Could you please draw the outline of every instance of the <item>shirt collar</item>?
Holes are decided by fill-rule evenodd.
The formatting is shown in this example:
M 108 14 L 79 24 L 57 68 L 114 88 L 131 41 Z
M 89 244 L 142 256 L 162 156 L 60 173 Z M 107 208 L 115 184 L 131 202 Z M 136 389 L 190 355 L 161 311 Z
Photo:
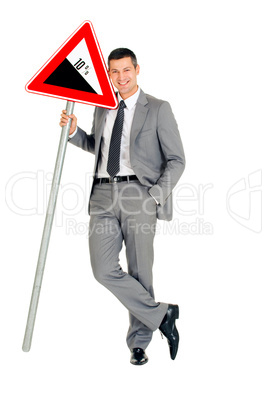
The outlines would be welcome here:
M 124 101 L 128 110 L 130 110 L 136 105 L 138 97 L 139 97 L 140 92 L 140 88 L 139 86 L 137 92 L 125 100 Z M 118 94 L 118 101 L 121 102 L 119 101 L 123 100 L 119 93 Z

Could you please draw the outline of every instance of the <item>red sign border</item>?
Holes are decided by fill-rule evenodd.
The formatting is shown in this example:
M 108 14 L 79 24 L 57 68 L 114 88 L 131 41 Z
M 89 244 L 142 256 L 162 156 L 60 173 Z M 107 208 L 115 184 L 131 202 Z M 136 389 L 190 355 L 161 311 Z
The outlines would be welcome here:
M 51 57 L 38 71 L 25 86 L 27 92 L 43 95 L 52 97 L 101 107 L 111 109 L 116 109 L 118 106 L 118 100 L 112 85 L 102 53 L 92 24 L 90 21 L 86 20 L 70 36 Z M 46 84 L 44 82 L 63 61 L 75 47 L 79 44 L 82 39 L 85 39 L 88 49 L 90 49 L 90 54 L 101 89 L 103 95 L 95 94 L 77 90 Z M 90 100 L 87 99 L 90 95 Z

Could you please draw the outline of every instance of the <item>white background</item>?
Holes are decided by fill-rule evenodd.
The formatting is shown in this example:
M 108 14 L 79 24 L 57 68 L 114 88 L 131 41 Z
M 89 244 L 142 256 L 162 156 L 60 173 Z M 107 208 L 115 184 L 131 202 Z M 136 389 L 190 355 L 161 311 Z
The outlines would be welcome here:
M 267 33 L 265 1 L 217 1 L 159 1 L 109 2 L 69 1 L 39 2 L 26 0 L 6 3 L 1 12 L 1 274 L 0 282 L 1 336 L 1 400 L 8 402 L 22 400 L 43 402 L 103 400 L 120 402 L 137 400 L 222 401 L 249 401 L 266 402 L 266 261 L 264 248 L 266 244 L 265 210 L 266 134 L 266 104 L 267 82 L 266 38 Z M 113 296 L 96 282 L 91 272 L 85 227 L 88 223 L 86 181 L 93 166 L 93 157 L 70 145 L 67 150 L 56 214 L 46 266 L 31 351 L 25 354 L 21 349 L 45 215 L 45 204 L 61 131 L 58 124 L 61 110 L 65 107 L 65 101 L 27 93 L 24 88 L 26 83 L 84 20 L 92 20 L 105 60 L 112 49 L 123 46 L 133 49 L 137 55 L 141 70 L 139 84 L 145 92 L 170 101 L 179 126 L 187 158 L 187 166 L 175 195 L 174 226 L 161 226 L 155 242 L 154 282 L 157 300 L 180 304 L 180 318 L 178 325 L 181 340 L 177 360 L 171 361 L 166 340 L 162 340 L 157 330 L 147 352 L 150 359 L 147 365 L 140 367 L 131 366 L 125 339 L 128 322 L 127 312 Z M 90 132 L 93 107 L 76 103 L 75 110 L 81 127 Z

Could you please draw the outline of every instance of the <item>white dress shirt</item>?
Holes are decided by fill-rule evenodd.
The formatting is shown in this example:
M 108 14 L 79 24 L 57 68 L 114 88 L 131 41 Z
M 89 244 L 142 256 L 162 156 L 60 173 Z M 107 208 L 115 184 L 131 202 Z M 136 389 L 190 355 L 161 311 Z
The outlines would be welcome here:
M 120 165 L 120 170 L 117 175 L 119 176 L 134 175 L 134 172 L 131 167 L 130 160 L 130 135 L 132 124 L 134 114 L 138 97 L 140 93 L 140 88 L 138 88 L 137 92 L 133 95 L 125 100 L 124 101 L 126 105 L 124 109 L 124 119 L 122 135 L 121 142 Z M 106 117 L 104 129 L 101 141 L 101 148 L 100 150 L 101 154 L 98 166 L 97 177 L 100 178 L 105 177 L 109 177 L 109 174 L 107 172 L 107 165 L 108 159 L 109 149 L 113 126 L 117 115 L 118 109 L 114 110 L 109 110 Z M 118 96 L 119 103 L 122 99 L 119 93 Z
M 120 170 L 117 175 L 120 176 L 134 175 L 134 172 L 131 167 L 130 160 L 130 135 L 132 124 L 134 114 L 138 97 L 140 93 L 140 89 L 139 86 L 137 92 L 133 95 L 125 100 L 124 101 L 126 105 L 124 109 L 124 119 L 122 135 L 121 142 L 120 165 Z M 106 117 L 103 134 L 101 139 L 100 160 L 98 164 L 98 170 L 96 173 L 97 178 L 109 177 L 109 174 L 107 172 L 107 166 L 110 142 L 112 133 L 112 131 L 117 114 L 118 108 L 117 109 L 108 111 Z M 70 135 L 69 138 L 73 138 L 77 131 L 77 127 L 73 134 Z M 118 101 L 120 102 L 122 99 L 118 92 Z

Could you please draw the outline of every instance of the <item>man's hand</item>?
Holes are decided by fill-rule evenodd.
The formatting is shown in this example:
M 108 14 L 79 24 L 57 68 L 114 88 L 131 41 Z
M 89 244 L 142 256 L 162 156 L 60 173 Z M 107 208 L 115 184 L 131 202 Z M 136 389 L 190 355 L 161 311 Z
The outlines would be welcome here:
M 59 124 L 61 127 L 66 126 L 70 117 L 72 120 L 69 135 L 73 134 L 76 129 L 77 125 L 77 119 L 75 115 L 73 114 L 72 114 L 68 116 L 66 114 L 67 111 L 65 110 L 63 110 L 61 116 L 60 122 Z

